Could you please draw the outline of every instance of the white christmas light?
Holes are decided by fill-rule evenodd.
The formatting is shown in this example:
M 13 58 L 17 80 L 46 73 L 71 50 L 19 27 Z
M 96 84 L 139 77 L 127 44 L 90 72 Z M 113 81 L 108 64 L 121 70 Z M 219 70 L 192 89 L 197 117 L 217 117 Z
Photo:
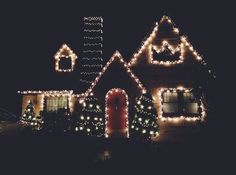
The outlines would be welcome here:
M 176 122 L 183 121 L 190 121 L 188 122 L 194 121 L 192 122 L 199 120 L 204 121 L 204 119 L 206 115 L 202 100 L 200 100 L 200 107 L 199 105 L 200 111 L 202 111 L 198 117 L 183 116 L 175 117 L 163 117 L 163 106 L 162 101 L 163 103 L 162 94 L 164 92 L 174 92 L 176 93 L 178 91 L 186 92 L 187 93 L 191 91 L 193 89 L 182 87 L 184 86 L 179 86 L 176 88 L 160 88 L 160 89 L 157 96 L 158 96 L 160 103 L 160 108 L 158 108 L 158 118 L 162 121 Z
M 159 48 L 155 47 L 157 46 L 152 46 L 152 45 L 157 37 L 157 32 L 159 27 L 157 22 L 156 21 L 156 25 L 151 33 L 147 38 L 146 40 L 141 43 L 143 43 L 141 47 L 139 48 L 137 52 L 133 54 L 133 56 L 128 64 L 129 67 L 133 66 L 138 63 L 137 62 L 140 56 L 141 57 L 145 51 L 149 58 L 148 59 L 148 63 L 151 64 L 156 64 L 164 66 L 173 66 L 178 64 L 182 64 L 184 61 L 185 56 L 184 54 L 186 50 L 186 45 L 189 50 L 190 50 L 197 61 L 201 61 L 200 63 L 204 65 L 204 62 L 202 61 L 202 57 L 198 54 L 196 50 L 193 49 L 192 45 L 188 42 L 186 37 L 185 36 L 181 36 L 181 43 L 175 49 L 169 44 L 167 40 L 165 40 L 162 42 L 162 46 Z M 171 52 L 171 54 L 175 54 L 175 52 L 180 52 L 179 60 L 173 61 L 168 61 L 170 62 L 164 61 L 158 61 L 153 59 L 153 55 L 152 48 L 158 53 L 162 52 L 166 48 L 163 46 L 167 46 L 167 47 Z M 167 16 L 163 16 L 159 23 L 161 23 L 165 21 L 174 25 L 171 19 Z M 179 33 L 179 29 L 175 27 L 173 27 L 173 33 L 174 31 L 177 35 Z
M 56 61 L 55 64 L 55 70 L 59 72 L 72 72 L 74 70 L 75 60 L 77 59 L 77 55 L 65 44 L 63 44 L 61 48 L 59 50 L 55 55 L 54 57 Z M 61 69 L 59 66 L 60 59 L 62 58 L 62 57 L 71 59 L 71 68 L 69 69 Z
M 92 82 L 90 87 L 85 93 L 84 98 L 86 98 L 90 92 L 92 92 L 97 83 L 110 65 L 110 64 L 117 59 L 121 62 L 120 63 L 124 66 L 124 68 L 130 77 L 133 78 L 133 79 L 137 85 L 138 88 L 141 89 L 142 93 L 146 93 L 146 89 L 144 87 L 141 83 L 139 79 L 135 76 L 127 66 L 127 64 L 124 60 L 121 55 L 117 50 L 112 56 L 111 58 L 103 68 L 101 72 L 97 77 L 96 77 L 94 82 Z

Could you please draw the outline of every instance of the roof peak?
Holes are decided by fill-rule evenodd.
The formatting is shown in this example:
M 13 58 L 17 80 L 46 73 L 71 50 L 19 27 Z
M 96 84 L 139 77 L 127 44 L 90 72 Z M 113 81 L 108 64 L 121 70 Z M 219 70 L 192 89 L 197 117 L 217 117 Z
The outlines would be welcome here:
M 86 91 L 84 94 L 86 96 L 84 96 L 85 98 L 90 95 L 94 93 L 92 92 L 97 83 L 101 78 L 108 68 L 115 60 L 119 60 L 119 63 L 124 67 L 126 71 L 133 80 L 134 78 L 135 83 L 137 83 L 138 89 L 139 87 L 142 91 L 142 93 L 146 93 L 146 89 L 145 88 L 138 78 L 133 74 L 131 69 L 128 67 L 128 63 L 126 63 L 126 62 L 123 58 L 121 54 L 117 49 L 112 55 L 110 59 L 103 68 L 102 70 L 91 85 Z

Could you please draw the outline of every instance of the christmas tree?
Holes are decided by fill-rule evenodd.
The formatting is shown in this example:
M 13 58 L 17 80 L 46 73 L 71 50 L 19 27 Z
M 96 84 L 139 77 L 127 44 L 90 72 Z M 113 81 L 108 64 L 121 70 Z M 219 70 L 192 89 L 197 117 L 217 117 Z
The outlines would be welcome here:
M 35 115 L 34 108 L 33 104 L 31 100 L 29 100 L 23 115 L 21 119 L 22 121 L 26 123 L 31 125 L 32 126 L 37 126 L 38 123 Z
M 135 137 L 137 138 L 150 139 L 153 137 L 158 136 L 158 132 L 159 128 L 157 122 L 157 113 L 155 108 L 154 107 L 151 95 L 147 93 L 142 95 L 137 99 L 136 98 L 135 111 L 134 109 L 135 113 L 134 118 L 131 125 L 131 129 L 134 136 Z
M 103 114 L 97 98 L 87 97 L 89 98 L 86 98 L 84 103 L 83 104 L 82 112 L 81 113 L 76 122 L 75 131 L 78 132 L 82 133 L 83 135 L 87 135 L 100 137 L 104 135 L 104 127 Z

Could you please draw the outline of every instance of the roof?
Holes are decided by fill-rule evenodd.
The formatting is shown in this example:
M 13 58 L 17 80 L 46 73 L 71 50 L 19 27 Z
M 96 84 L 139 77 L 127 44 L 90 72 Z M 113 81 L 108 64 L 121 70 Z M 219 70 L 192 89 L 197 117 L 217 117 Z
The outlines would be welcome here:
M 168 16 L 163 16 L 159 23 L 159 25 L 157 21 L 152 31 L 146 39 L 142 41 L 141 47 L 139 48 L 137 52 L 134 53 L 128 64 L 131 68 L 132 67 L 136 65 L 138 60 L 141 59 L 142 55 L 145 54 L 144 59 L 148 59 L 149 60 L 145 60 L 150 64 L 158 65 L 163 66 L 169 66 L 183 63 L 185 61 L 185 57 L 184 52 L 188 51 L 192 53 L 193 58 L 203 64 L 204 66 L 205 62 L 200 55 L 193 47 L 189 41 L 188 41 L 186 36 L 182 35 L 180 35 L 180 31 L 179 30 Z M 163 51 L 164 50 L 166 46 L 173 52 L 179 51 L 181 53 L 178 61 L 158 61 L 153 59 L 153 50 L 159 52 Z M 161 32 L 160 27 L 165 23 L 169 24 L 170 27 L 173 34 L 170 38 L 161 37 Z M 170 41 L 171 43 L 173 39 L 178 39 L 180 43 L 181 44 L 172 44 L 172 46 L 171 47 Z M 157 43 L 161 46 L 157 47 Z M 158 43 L 161 39 L 161 43 Z M 175 48 L 173 48 L 174 45 Z
M 93 91 L 95 87 L 100 80 L 103 75 L 104 77 L 104 73 L 105 75 L 107 69 L 113 64 L 115 60 L 118 60 L 121 65 L 123 66 L 127 73 L 133 80 L 136 84 L 139 89 L 140 89 L 142 93 L 146 93 L 146 89 L 145 88 L 141 82 L 132 71 L 128 66 L 128 65 L 124 60 L 119 51 L 115 51 L 111 58 L 110 59 L 103 68 L 101 72 L 99 74 L 95 79 L 94 81 L 84 94 L 84 96 L 85 98 L 90 95 L 93 95 Z

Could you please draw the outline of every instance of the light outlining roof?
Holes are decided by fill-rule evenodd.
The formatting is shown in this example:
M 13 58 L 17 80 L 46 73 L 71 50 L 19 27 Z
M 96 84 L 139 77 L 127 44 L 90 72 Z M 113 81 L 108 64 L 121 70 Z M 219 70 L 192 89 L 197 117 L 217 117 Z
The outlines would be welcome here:
M 18 91 L 19 94 L 72 94 L 73 92 L 73 90 L 53 90 L 45 91 L 37 90 L 39 91 L 33 90 L 28 90 L 26 91 Z
M 70 72 L 74 70 L 75 61 L 78 57 L 77 56 L 69 46 L 65 44 L 63 44 L 56 54 L 55 53 L 54 57 L 56 61 L 55 66 L 55 70 L 59 72 Z M 71 69 L 60 69 L 59 64 L 60 58 L 63 58 L 61 57 L 70 58 L 72 62 L 71 61 L 72 66 L 71 64 Z
M 142 43 L 141 47 L 139 48 L 137 52 L 134 53 L 128 65 L 129 66 L 131 67 L 135 65 L 139 56 L 145 51 L 149 52 L 147 51 L 150 49 L 150 45 L 152 45 L 153 41 L 157 36 L 157 32 L 159 28 L 158 22 L 156 22 L 156 24 L 151 33 Z M 197 61 L 201 61 L 201 65 L 202 64 L 206 63 L 202 60 L 202 58 L 193 47 L 187 40 L 188 39 L 184 36 L 181 36 L 181 45 L 184 45 L 188 47 L 189 49 L 193 54 Z M 165 62 L 160 61 L 156 61 L 154 62 L 151 58 L 148 60 L 150 64 L 157 64 L 165 66 L 179 64 L 179 63 L 183 63 L 184 58 L 181 58 L 180 61 L 174 62 L 175 63 L 169 62 L 166 65 Z M 174 26 L 175 26 L 171 19 L 167 16 L 163 16 L 159 23 L 161 23 L 166 20 L 169 23 L 173 25 L 173 33 L 174 32 L 178 34 L 179 34 L 179 29 L 175 27 Z M 162 49 L 164 45 L 168 44 L 169 47 L 169 43 L 166 41 L 164 41 L 163 45 L 161 46 L 161 50 Z M 180 50 L 183 49 L 185 48 L 180 48 Z
M 101 72 L 99 74 L 95 79 L 94 81 L 89 88 L 84 94 L 84 98 L 85 98 L 90 95 L 93 95 L 93 90 L 96 85 L 108 68 L 115 60 L 119 60 L 119 61 L 123 66 L 126 70 L 126 71 L 130 77 L 134 80 L 137 85 L 137 86 L 141 91 L 142 93 L 146 93 L 146 89 L 145 88 L 138 78 L 133 74 L 131 70 L 128 66 L 128 65 L 124 60 L 120 53 L 118 52 L 120 51 L 115 51 L 111 58 L 106 64 L 103 68 Z

